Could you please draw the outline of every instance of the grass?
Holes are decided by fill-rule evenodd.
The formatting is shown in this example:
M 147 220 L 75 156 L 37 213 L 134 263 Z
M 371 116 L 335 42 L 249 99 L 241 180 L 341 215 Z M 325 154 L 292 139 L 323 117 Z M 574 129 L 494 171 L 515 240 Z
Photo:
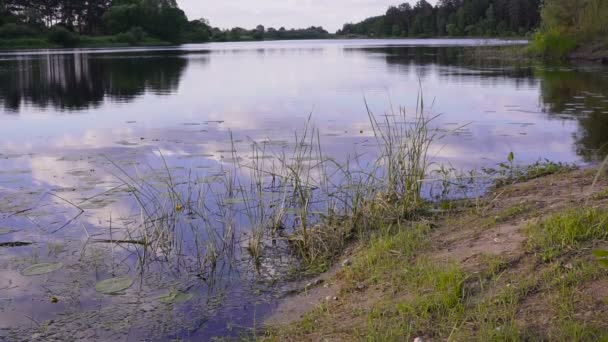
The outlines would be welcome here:
M 246 157 L 239 149 L 234 137 L 230 135 L 230 146 L 222 160 L 213 182 L 198 181 L 201 177 L 193 173 L 174 172 L 161 155 L 164 170 L 127 169 L 112 161 L 116 177 L 129 192 L 137 205 L 139 219 L 114 237 L 110 226 L 110 242 L 142 241 L 138 244 L 130 243 L 126 248 L 136 256 L 141 269 L 158 258 L 180 258 L 191 243 L 183 236 L 193 236 L 196 253 L 196 266 L 200 274 L 209 274 L 222 262 L 231 263 L 236 256 L 248 256 L 258 270 L 265 259 L 277 251 L 287 252 L 301 264 L 300 274 L 318 273 L 328 269 L 351 241 L 367 238 L 378 232 L 392 231 L 392 227 L 423 216 L 427 202 L 421 192 L 430 165 L 427 155 L 430 145 L 442 137 L 431 125 L 434 118 L 424 110 L 424 101 L 420 93 L 416 110 L 410 114 L 404 107 L 379 118 L 368 109 L 368 115 L 378 148 L 369 160 L 362 161 L 359 155 L 337 159 L 325 154 L 320 132 L 314 125 L 311 116 L 290 142 L 276 142 L 270 139 L 247 141 L 251 149 Z M 407 244 L 419 230 L 395 233 L 399 243 Z M 407 251 L 396 247 L 401 254 Z
M 604 240 L 608 239 L 608 212 L 602 209 L 594 208 L 578 208 L 556 214 L 546 219 L 539 223 L 533 224 L 527 229 L 527 234 L 529 238 L 528 243 L 529 247 L 538 253 L 545 260 L 549 260 L 568 250 L 575 250 L 584 242 L 596 240 Z
M 20 38 L 18 39 L 0 39 L 0 49 L 8 50 L 19 49 L 40 49 L 59 48 L 60 46 L 49 42 L 45 39 L 37 38 Z
M 376 285 L 384 283 L 399 284 L 401 279 L 409 276 L 407 267 L 403 267 L 400 272 L 394 272 L 395 269 L 406 260 L 410 261 L 414 254 L 429 243 L 430 226 L 428 224 L 420 223 L 407 228 L 399 228 L 395 226 L 388 226 L 370 234 L 369 241 L 365 248 L 365 253 L 361 253 L 358 257 L 353 260 L 352 266 L 345 270 L 342 276 L 347 285 L 344 286 L 345 291 L 352 291 L 362 284 L 362 282 L 367 282 L 366 286 Z
M 411 340 L 431 331 L 437 334 L 448 335 L 453 328 L 452 322 L 457 322 L 463 311 L 463 304 L 466 293 L 464 286 L 466 275 L 457 265 L 452 264 L 440 266 L 429 260 L 420 260 L 408 269 L 410 273 L 409 280 L 406 284 L 412 298 L 380 303 L 373 307 L 367 317 L 367 323 L 363 331 L 366 339 L 377 341 L 396 341 Z M 446 317 L 445 321 L 438 325 L 433 322 L 435 317 Z

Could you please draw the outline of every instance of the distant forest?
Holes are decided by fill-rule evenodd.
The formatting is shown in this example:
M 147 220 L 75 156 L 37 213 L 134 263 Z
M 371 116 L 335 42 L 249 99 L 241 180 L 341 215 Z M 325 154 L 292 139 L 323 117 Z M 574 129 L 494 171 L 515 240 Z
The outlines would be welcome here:
M 390 37 L 482 36 L 523 36 L 537 28 L 540 22 L 540 14 L 541 0 L 439 0 L 435 7 L 425 0 L 419 0 L 414 6 L 409 3 L 389 7 L 384 15 L 369 18 L 357 23 L 346 24 L 336 35 L 346 36 Z
M 241 41 L 245 40 L 329 38 L 330 34 L 321 27 L 311 27 L 303 29 L 267 28 L 261 25 L 249 30 L 242 28 L 223 29 L 211 27 L 206 19 L 189 20 L 185 14 L 179 7 L 175 0 L 0 0 L 0 47 L 23 46 L 42 47 L 46 44 L 63 46 L 130 45 L 166 43 L 187 43 L 217 41 Z
M 212 27 L 206 19 L 189 20 L 175 0 L 0 0 L 0 48 L 96 47 L 101 46 L 153 45 L 208 42 L 213 41 L 237 41 L 342 38 L 425 37 L 487 37 L 532 36 L 534 53 L 548 57 L 561 58 L 584 46 L 591 46 L 588 53 L 608 61 L 608 0 L 441 0 L 434 6 L 425 0 L 419 0 L 414 4 L 406 3 L 389 7 L 384 15 L 369 18 L 357 23 L 348 23 L 334 35 L 322 28 L 313 26 L 301 29 L 267 28 L 261 25 L 251 29 L 239 28 L 223 29 Z

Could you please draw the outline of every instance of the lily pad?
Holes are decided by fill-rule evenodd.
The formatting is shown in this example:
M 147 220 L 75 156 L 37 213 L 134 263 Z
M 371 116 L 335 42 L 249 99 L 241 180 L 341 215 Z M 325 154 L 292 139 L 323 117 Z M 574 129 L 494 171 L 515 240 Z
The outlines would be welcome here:
M 0 235 L 4 235 L 9 234 L 13 232 L 14 231 L 9 228 L 0 228 Z
M 234 204 L 241 204 L 246 203 L 246 200 L 242 198 L 227 198 L 223 201 L 225 205 Z
M 110 295 L 119 293 L 128 289 L 133 285 L 133 279 L 127 276 L 122 276 L 124 277 L 112 278 L 108 279 L 98 282 L 95 287 L 96 291 L 100 293 Z
M 177 304 L 184 303 L 191 300 L 193 298 L 193 294 L 191 293 L 184 292 L 178 291 L 171 291 L 171 292 L 159 298 L 160 302 L 167 304 Z
M 21 271 L 22 276 L 34 276 L 46 274 L 59 270 L 63 267 L 63 263 L 39 263 L 41 264 L 36 264 L 28 267 Z

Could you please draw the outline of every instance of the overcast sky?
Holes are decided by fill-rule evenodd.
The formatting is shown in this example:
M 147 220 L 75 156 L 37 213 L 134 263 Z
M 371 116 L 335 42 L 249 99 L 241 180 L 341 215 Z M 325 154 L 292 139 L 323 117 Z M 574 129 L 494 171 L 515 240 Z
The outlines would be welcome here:
M 203 17 L 210 20 L 212 26 L 223 28 L 229 28 L 239 26 L 250 29 L 260 24 L 265 26 L 278 28 L 282 26 L 287 28 L 296 27 L 322 26 L 332 32 L 342 27 L 343 23 L 359 21 L 368 17 L 384 13 L 389 5 L 396 5 L 407 0 L 177 0 L 180 6 L 186 13 L 190 20 Z M 434 5 L 437 0 L 427 0 Z M 409 0 L 413 5 L 416 0 Z

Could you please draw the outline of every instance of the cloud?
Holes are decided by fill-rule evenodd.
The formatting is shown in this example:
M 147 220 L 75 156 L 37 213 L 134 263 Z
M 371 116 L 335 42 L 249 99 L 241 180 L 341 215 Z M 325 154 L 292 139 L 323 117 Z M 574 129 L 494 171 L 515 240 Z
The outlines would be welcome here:
M 222 1 L 210 0 L 178 0 L 180 7 L 185 11 L 189 18 L 193 19 L 202 17 L 210 20 L 212 25 L 224 28 L 228 28 L 238 26 L 246 28 L 252 28 L 260 24 L 270 27 L 278 28 L 282 26 L 287 28 L 298 27 L 322 26 L 332 32 L 342 27 L 345 22 L 356 22 L 369 17 L 383 14 L 390 5 L 397 5 L 406 0 L 335 0 L 331 1 L 323 0 L 226 0 Z M 430 0 L 429 3 L 435 3 L 435 0 Z M 413 4 L 414 0 L 408 1 Z

